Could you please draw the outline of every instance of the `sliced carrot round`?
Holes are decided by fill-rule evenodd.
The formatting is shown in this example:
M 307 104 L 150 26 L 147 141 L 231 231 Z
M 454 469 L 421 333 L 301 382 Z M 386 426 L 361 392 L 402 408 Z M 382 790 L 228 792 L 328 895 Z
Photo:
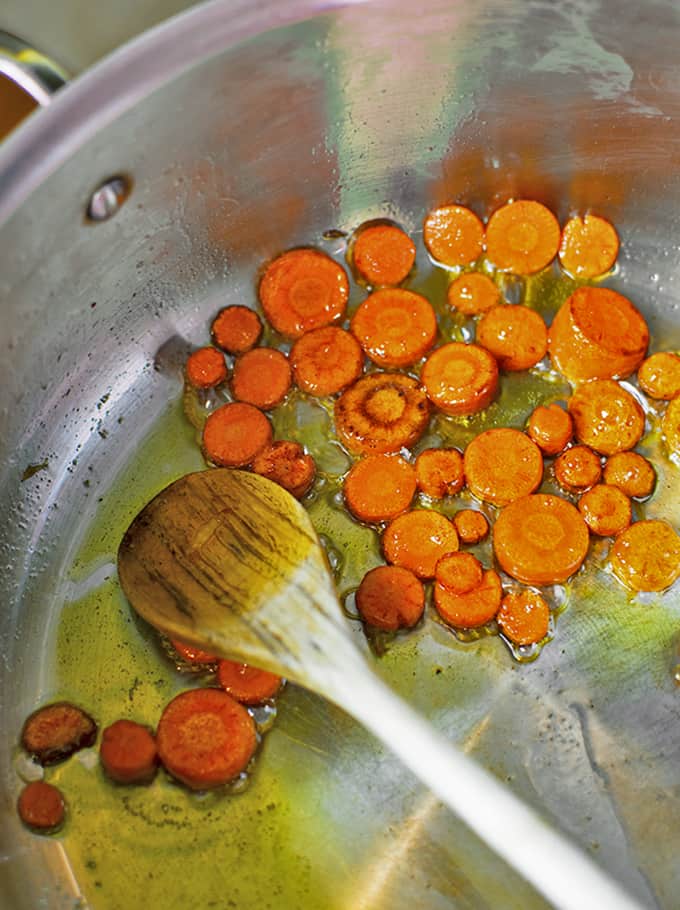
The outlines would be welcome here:
M 629 497 L 639 499 L 644 499 L 651 495 L 656 483 L 656 473 L 654 468 L 648 460 L 636 452 L 626 451 L 610 456 L 605 465 L 603 475 L 604 483 L 617 487 Z
M 591 449 L 584 445 L 577 445 L 568 449 L 558 456 L 554 464 L 554 471 L 556 480 L 563 489 L 570 492 L 582 492 L 593 486 L 599 482 L 602 474 L 602 467 L 600 457 Z
M 560 227 L 553 213 L 540 203 L 530 200 L 518 200 L 507 204 L 495 211 L 489 220 L 486 230 L 487 257 L 499 270 L 508 271 L 521 275 L 528 275 L 540 271 L 548 265 L 557 254 L 560 242 Z
M 438 560 L 435 570 L 435 581 L 453 594 L 464 594 L 468 593 L 481 585 L 483 576 L 483 568 L 481 562 L 470 553 L 454 552 L 443 556 Z
M 289 250 L 271 262 L 265 272 L 259 286 L 259 297 L 265 314 L 273 327 L 284 336 L 296 338 L 313 329 L 341 320 L 345 313 L 349 291 L 349 285 L 346 273 L 337 263 L 325 254 L 310 248 Z
M 478 543 L 488 535 L 490 529 L 488 520 L 482 512 L 472 509 L 464 509 L 457 512 L 453 519 L 460 541 L 465 544 L 473 545 Z
M 369 285 L 378 286 L 398 285 L 405 279 L 411 270 L 415 261 L 416 249 L 414 244 L 405 232 L 394 224 L 379 223 L 361 227 L 358 231 L 350 247 L 351 260 L 357 272 Z
M 56 831 L 64 822 L 66 811 L 65 802 L 61 791 L 53 785 L 41 780 L 37 780 L 29 783 L 23 788 L 19 796 L 17 806 L 19 816 L 25 825 L 36 832 L 45 833 Z
M 638 381 L 640 386 L 649 397 L 662 400 L 671 400 L 680 394 L 680 357 L 670 352 L 658 352 L 645 359 L 638 369 Z
M 381 454 L 368 456 L 353 465 L 344 481 L 344 497 L 349 511 L 360 520 L 371 523 L 391 520 L 408 508 L 415 494 L 416 486 L 414 467 L 399 456 L 394 456 Z
M 350 328 L 368 357 L 380 366 L 404 367 L 420 359 L 432 346 L 436 338 L 437 324 L 435 313 L 429 301 L 421 295 L 407 290 L 393 288 L 378 290 L 368 296 L 360 305 L 352 318 Z
M 213 342 L 223 350 L 231 354 L 242 354 L 254 347 L 258 342 L 262 334 L 263 327 L 262 322 L 258 314 L 250 308 L 242 305 L 232 305 L 221 310 L 212 323 L 211 330 Z
M 486 430 L 473 439 L 466 448 L 464 455 L 464 468 L 466 481 L 469 489 L 478 499 L 501 506 L 523 497 L 537 489 L 543 479 L 543 460 L 540 450 L 532 440 L 519 430 L 508 428 Z
M 563 451 L 573 438 L 573 422 L 569 413 L 554 403 L 547 406 L 541 405 L 534 410 L 529 419 L 527 430 L 529 436 L 546 455 L 556 455 Z
M 100 761 L 105 772 L 109 778 L 119 783 L 128 784 L 148 783 L 156 774 L 158 762 L 156 743 L 153 733 L 148 727 L 130 720 L 122 719 L 113 723 L 103 730 L 100 748 Z
M 427 427 L 430 413 L 428 399 L 416 380 L 406 375 L 394 373 L 374 373 L 363 377 L 343 392 L 336 401 L 334 408 L 335 428 L 340 439 L 350 451 L 357 454 L 395 452 L 415 444 Z
M 612 268 L 616 261 L 619 249 L 619 239 L 615 228 L 607 219 L 587 213 L 585 217 L 575 216 L 569 219 L 563 228 L 559 251 L 560 264 L 566 273 L 577 279 L 589 279 L 602 276 Z
M 672 585 L 680 575 L 680 538 L 670 524 L 661 520 L 646 520 L 633 523 L 617 537 L 610 551 L 610 559 L 612 570 L 622 583 L 632 590 L 640 592 L 655 592 L 664 590 Z
M 43 766 L 53 765 L 67 758 L 79 750 L 93 745 L 97 735 L 97 726 L 92 717 L 79 707 L 66 701 L 60 701 L 39 707 L 25 720 L 21 734 L 21 746 Z
M 226 380 L 228 373 L 224 355 L 214 347 L 203 347 L 190 354 L 187 360 L 185 370 L 188 382 L 196 388 L 210 388 L 218 385 Z
M 219 662 L 217 670 L 217 680 L 220 686 L 233 698 L 240 703 L 246 705 L 259 705 L 273 698 L 281 686 L 281 677 L 273 673 L 239 662 L 224 659 Z
M 676 457 L 680 455 L 680 396 L 670 401 L 662 418 L 662 429 L 663 439 L 667 450 L 670 455 Z
M 417 509 L 400 515 L 390 522 L 382 537 L 382 546 L 385 557 L 389 563 L 409 569 L 420 579 L 434 578 L 436 564 L 441 557 L 458 549 L 458 537 L 453 523 L 443 515 L 431 510 Z
M 180 659 L 186 663 L 195 664 L 212 664 L 217 662 L 219 658 L 215 654 L 171 638 L 170 643 Z
M 502 597 L 502 588 L 500 578 L 494 570 L 488 570 L 483 573 L 482 582 L 470 592 L 463 594 L 455 594 L 438 582 L 434 584 L 434 603 L 438 613 L 445 622 L 455 628 L 466 629 L 478 628 L 490 622 L 495 616 L 500 606 Z
M 305 453 L 303 447 L 295 442 L 284 440 L 279 440 L 274 442 L 255 457 L 252 463 L 252 470 L 256 473 L 264 476 L 283 487 L 299 500 L 310 490 L 316 475 L 316 465 L 312 456 Z
M 477 215 L 467 207 L 456 205 L 446 205 L 430 211 L 425 219 L 423 227 L 423 237 L 425 245 L 433 259 L 438 263 L 451 267 L 458 267 L 472 264 L 482 255 L 484 244 L 484 227 Z
M 537 643 L 543 640 L 548 634 L 550 613 L 548 605 L 544 598 L 537 592 L 530 590 L 505 594 L 496 618 L 501 633 L 514 643 L 520 646 L 524 646 Z
M 504 305 L 494 307 L 483 315 L 476 328 L 476 342 L 492 353 L 497 360 L 501 369 L 508 371 L 524 371 L 534 366 L 545 356 L 547 349 L 547 328 L 540 314 L 526 306 L 518 305 Z
M 580 568 L 586 556 L 589 543 L 589 535 L 587 525 L 576 507 L 562 498 L 549 494 L 533 494 L 517 500 L 504 508 L 495 523 L 493 530 L 493 544 L 496 557 L 503 570 L 517 580 L 529 585 L 545 585 L 564 582 Z
M 480 272 L 471 272 L 459 276 L 449 285 L 447 293 L 447 301 L 450 307 L 465 315 L 472 316 L 486 312 L 500 303 L 501 299 L 500 290 L 490 277 Z
M 264 410 L 270 410 L 282 402 L 290 389 L 292 381 L 291 368 L 286 355 L 275 349 L 264 347 L 257 347 L 240 356 L 235 362 L 231 383 L 232 393 L 237 400 L 246 402 Z
M 362 580 L 356 594 L 356 604 L 363 621 L 369 625 L 388 631 L 395 631 L 401 628 L 411 628 L 419 621 L 424 611 L 425 599 L 423 585 L 412 572 L 399 566 L 378 566 L 369 571 Z
M 592 533 L 602 537 L 615 536 L 629 526 L 632 520 L 632 513 L 631 502 L 628 496 L 617 487 L 603 484 L 597 484 L 584 493 L 578 503 L 578 508 Z
M 575 434 L 577 439 L 601 454 L 610 455 L 633 448 L 640 439 L 644 431 L 645 417 L 643 410 L 634 397 L 613 380 L 594 380 L 580 386 L 568 401 L 568 408 L 574 422 Z
M 456 448 L 431 448 L 422 451 L 417 457 L 415 462 L 416 482 L 419 490 L 426 495 L 434 499 L 442 499 L 447 496 L 456 495 L 464 486 L 463 456 Z
M 272 443 L 272 427 L 266 416 L 253 405 L 242 402 L 234 402 L 219 407 L 208 416 L 203 431 L 203 448 L 208 461 L 222 466 L 237 467 L 250 464 L 256 455 Z
M 335 394 L 353 383 L 361 376 L 364 356 L 360 345 L 353 335 L 343 329 L 333 326 L 326 326 L 306 333 L 296 340 L 291 349 L 290 358 L 295 383 L 301 389 L 309 394 L 319 397 Z
M 450 415 L 469 415 L 483 410 L 491 404 L 497 394 L 499 378 L 497 361 L 488 351 L 478 345 L 453 342 L 438 348 L 427 359 L 421 372 L 421 379 L 429 399 L 441 410 Z

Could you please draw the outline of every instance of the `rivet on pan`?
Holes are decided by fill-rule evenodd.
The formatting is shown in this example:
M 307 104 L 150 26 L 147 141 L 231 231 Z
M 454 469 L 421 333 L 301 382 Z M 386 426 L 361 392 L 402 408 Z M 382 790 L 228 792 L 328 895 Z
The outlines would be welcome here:
M 87 220 L 94 222 L 99 222 L 107 220 L 115 214 L 130 194 L 132 187 L 132 180 L 125 176 L 116 176 L 106 180 L 93 192 L 87 207 L 86 214 Z

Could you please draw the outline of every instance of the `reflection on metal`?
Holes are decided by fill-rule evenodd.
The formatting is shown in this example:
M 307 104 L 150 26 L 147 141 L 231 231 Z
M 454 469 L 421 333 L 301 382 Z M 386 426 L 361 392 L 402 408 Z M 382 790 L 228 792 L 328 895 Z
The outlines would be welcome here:
M 0 31 L 0 72 L 17 85 L 40 105 L 44 106 L 48 104 L 53 93 L 63 86 L 69 77 L 66 71 L 53 61 L 13 35 Z
M 88 205 L 86 213 L 88 220 L 94 222 L 106 221 L 114 215 L 129 196 L 132 189 L 132 180 L 125 176 L 116 176 L 105 181 L 93 192 Z

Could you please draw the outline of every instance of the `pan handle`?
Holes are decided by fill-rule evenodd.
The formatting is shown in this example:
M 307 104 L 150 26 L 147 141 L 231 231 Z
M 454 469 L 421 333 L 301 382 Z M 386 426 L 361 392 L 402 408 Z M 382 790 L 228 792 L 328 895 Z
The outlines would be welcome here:
M 16 36 L 0 30 L 0 75 L 13 83 L 40 106 L 48 105 L 53 94 L 69 80 L 69 74 L 55 62 Z

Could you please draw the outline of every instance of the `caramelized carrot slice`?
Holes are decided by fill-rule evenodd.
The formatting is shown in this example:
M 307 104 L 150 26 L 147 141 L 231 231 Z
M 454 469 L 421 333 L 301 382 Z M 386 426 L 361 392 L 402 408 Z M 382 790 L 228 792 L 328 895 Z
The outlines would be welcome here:
M 220 686 L 233 698 L 240 703 L 246 705 L 259 705 L 273 698 L 281 686 L 282 681 L 279 675 L 246 664 L 224 659 L 219 662 L 217 672 L 217 679 Z
M 217 386 L 227 378 L 227 368 L 224 356 L 220 351 L 211 347 L 203 347 L 193 352 L 187 359 L 185 370 L 187 381 L 196 388 L 209 388 Z
M 492 620 L 500 607 L 502 596 L 502 590 L 500 578 L 494 570 L 488 570 L 483 573 L 482 582 L 470 592 L 463 594 L 455 594 L 438 582 L 434 584 L 434 603 L 440 617 L 449 625 L 455 628 L 470 629 L 481 627 Z
M 158 758 L 155 738 L 149 728 L 133 721 L 122 719 L 113 723 L 103 730 L 100 748 L 100 761 L 105 772 L 109 778 L 119 783 L 128 784 L 148 783 L 157 774 Z
M 349 291 L 349 284 L 345 271 L 327 255 L 310 248 L 289 250 L 271 262 L 265 272 L 259 286 L 259 297 L 265 314 L 272 326 L 284 336 L 296 338 L 308 331 L 341 320 L 345 313 Z
M 547 349 L 547 328 L 543 319 L 536 311 L 521 305 L 504 305 L 494 307 L 483 315 L 476 328 L 476 342 L 492 353 L 497 360 L 500 368 L 506 371 L 524 371 L 534 366 L 545 356 Z
M 223 350 L 231 354 L 242 354 L 254 347 L 258 342 L 261 336 L 263 328 L 260 317 L 254 310 L 242 305 L 232 305 L 221 310 L 212 323 L 211 330 L 213 342 Z
M 564 582 L 579 569 L 586 556 L 589 543 L 588 527 L 576 507 L 562 498 L 549 494 L 533 494 L 517 500 L 504 508 L 495 523 L 493 531 L 493 544 L 496 557 L 503 570 L 517 580 L 529 585 L 545 585 Z
M 435 570 L 435 581 L 448 591 L 455 594 L 466 594 L 480 586 L 483 578 L 483 568 L 481 562 L 470 553 L 455 552 L 444 556 L 438 560 Z
M 421 372 L 421 380 L 429 398 L 440 410 L 452 415 L 469 415 L 483 410 L 491 404 L 497 394 L 499 378 L 496 360 L 488 351 L 478 345 L 453 342 L 438 348 L 427 359 Z
M 217 655 L 211 653 L 175 639 L 171 639 L 170 643 L 180 659 L 184 662 L 191 664 L 215 664 L 218 660 Z
M 473 545 L 478 543 L 488 535 L 490 529 L 488 520 L 482 512 L 472 509 L 464 509 L 457 512 L 453 519 L 460 541 L 465 544 Z
M 266 416 L 251 404 L 240 402 L 234 402 L 219 407 L 208 416 L 203 431 L 203 447 L 206 459 L 210 462 L 221 466 L 238 467 L 250 464 L 258 453 L 270 445 L 272 440 L 272 428 Z
M 458 205 L 446 205 L 435 209 L 428 213 L 423 226 L 423 240 L 434 261 L 449 267 L 458 267 L 472 264 L 482 255 L 484 243 L 484 227 L 477 215 L 468 208 Z
M 680 455 L 680 396 L 670 401 L 662 419 L 662 432 L 665 445 L 669 455 L 676 457 Z
M 42 765 L 47 766 L 61 761 L 83 748 L 91 746 L 96 741 L 97 727 L 92 717 L 79 707 L 68 702 L 60 701 L 42 707 L 33 712 L 24 723 L 21 735 L 21 746 Z
M 538 592 L 530 590 L 505 594 L 496 618 L 501 633 L 512 642 L 520 646 L 533 644 L 541 641 L 548 635 L 550 614 L 548 604 Z
M 23 788 L 19 796 L 17 806 L 19 816 L 24 824 L 29 828 L 40 833 L 52 833 L 62 826 L 65 816 L 66 808 L 62 793 L 58 788 L 44 781 L 37 780 L 29 783 Z
M 391 520 L 408 508 L 416 492 L 415 472 L 413 467 L 400 456 L 381 455 L 370 455 L 353 465 L 344 481 L 344 495 L 346 504 L 350 512 L 360 520 L 371 523 Z
M 541 405 L 534 410 L 529 419 L 527 430 L 529 437 L 537 444 L 546 455 L 556 455 L 565 449 L 573 437 L 573 422 L 569 413 L 554 403 L 547 406 Z
M 447 301 L 450 307 L 465 315 L 471 316 L 483 313 L 498 305 L 501 299 L 500 290 L 490 277 L 482 273 L 476 272 L 462 274 L 448 286 Z
M 425 598 L 423 585 L 412 572 L 399 566 L 379 566 L 365 575 L 356 593 L 356 604 L 363 621 L 371 626 L 389 631 L 395 631 L 401 628 L 410 628 L 416 625 L 424 612 Z
M 583 445 L 577 445 L 568 449 L 558 456 L 554 464 L 554 471 L 557 482 L 567 492 L 582 492 L 593 486 L 599 482 L 602 474 L 601 458 L 591 449 Z
M 262 410 L 270 410 L 282 402 L 290 389 L 292 382 L 292 375 L 288 358 L 278 350 L 265 347 L 257 347 L 240 356 L 235 362 L 230 388 L 235 399 L 254 405 Z
M 458 549 L 458 537 L 453 523 L 443 515 L 435 511 L 419 509 L 402 514 L 390 522 L 382 537 L 382 546 L 385 557 L 389 563 L 409 569 L 420 579 L 434 578 L 436 564 L 441 557 Z
M 610 456 L 605 465 L 603 475 L 604 483 L 617 487 L 630 498 L 644 499 L 651 495 L 656 483 L 656 473 L 654 468 L 648 460 L 636 452 L 626 451 Z
M 414 244 L 405 232 L 395 225 L 384 223 L 379 223 L 361 227 L 358 231 L 350 247 L 350 257 L 356 271 L 369 285 L 376 286 L 398 285 L 405 279 L 411 270 L 415 261 L 416 249 Z
M 580 386 L 567 403 L 574 423 L 576 439 L 602 454 L 610 455 L 633 448 L 640 439 L 644 431 L 645 417 L 642 408 L 633 396 L 613 380 L 594 380 Z
M 602 537 L 615 536 L 629 526 L 632 520 L 631 500 L 617 487 L 598 483 L 583 494 L 578 503 L 578 508 L 592 533 Z
M 589 279 L 602 276 L 614 266 L 619 250 L 619 238 L 613 225 L 604 218 L 588 213 L 585 217 L 575 216 L 568 220 L 563 229 L 559 251 L 559 259 L 564 272 L 577 279 Z
M 280 440 L 275 442 L 256 456 L 252 463 L 252 470 L 256 473 L 264 476 L 288 490 L 296 498 L 300 499 L 310 490 L 316 475 L 316 466 L 313 457 L 305 452 L 301 445 L 295 442 Z
M 638 369 L 638 381 L 640 386 L 649 397 L 662 400 L 671 400 L 680 394 L 680 357 L 670 352 L 658 352 L 645 359 Z
M 321 397 L 335 394 L 353 383 L 361 376 L 364 356 L 360 345 L 353 335 L 340 328 L 333 326 L 325 326 L 307 333 L 295 341 L 291 349 L 290 358 L 295 383 L 300 389 L 314 396 Z
M 371 294 L 360 305 L 352 318 L 350 327 L 352 332 L 369 358 L 380 366 L 404 367 L 420 359 L 432 346 L 436 338 L 437 324 L 435 313 L 429 301 L 421 295 L 402 289 L 382 289 Z
M 543 461 L 540 450 L 523 432 L 510 428 L 499 428 L 485 431 L 473 439 L 466 448 L 464 455 L 464 469 L 466 481 L 470 490 L 478 499 L 498 505 L 505 505 L 534 491 L 540 485 L 543 475 Z
M 542 270 L 552 261 L 557 254 L 560 242 L 560 230 L 558 222 L 552 212 L 540 203 L 530 200 L 518 200 L 507 204 L 495 211 L 489 220 L 486 230 L 487 257 L 500 271 L 508 271 L 521 275 L 529 275 Z
M 680 575 L 680 538 L 675 531 L 667 522 L 659 520 L 646 520 L 633 523 L 617 537 L 610 551 L 610 560 L 612 569 L 617 578 L 627 587 L 638 592 L 652 592 L 663 591 L 675 582 Z
M 423 451 L 416 457 L 415 466 L 417 487 L 423 493 L 433 499 L 442 499 L 446 496 L 456 495 L 464 487 L 464 475 L 462 454 L 456 448 L 431 448 Z

